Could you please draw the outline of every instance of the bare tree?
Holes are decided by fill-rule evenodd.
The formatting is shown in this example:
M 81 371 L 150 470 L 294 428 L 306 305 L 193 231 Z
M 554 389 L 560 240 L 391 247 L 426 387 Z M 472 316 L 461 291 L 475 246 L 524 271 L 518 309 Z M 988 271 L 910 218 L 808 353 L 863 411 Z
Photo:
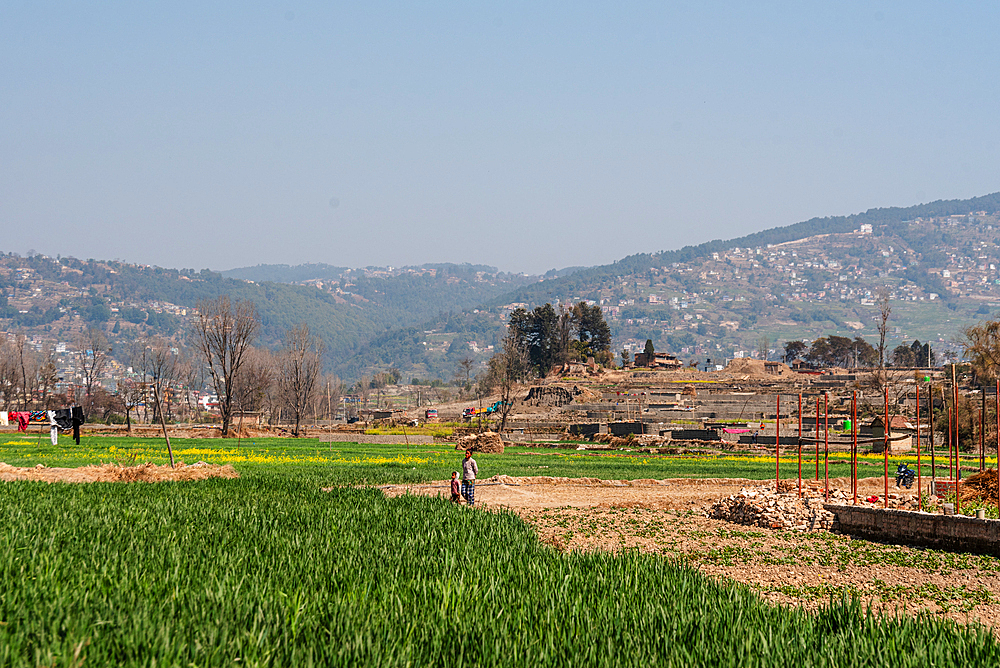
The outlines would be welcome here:
M 890 293 L 888 287 L 883 287 L 876 290 L 875 301 L 876 305 L 879 311 L 877 329 L 879 334 L 878 359 L 879 369 L 880 375 L 884 375 L 886 362 L 886 340 L 888 329 L 888 322 L 891 314 Z
M 237 376 L 232 391 L 235 406 L 239 411 L 242 417 L 245 412 L 259 412 L 270 405 L 269 398 L 273 396 L 276 362 L 273 354 L 269 351 L 259 348 L 250 348 L 246 354 L 241 371 Z
M 59 379 L 55 354 L 53 350 L 47 346 L 37 358 L 35 374 L 36 376 L 36 391 L 41 407 L 47 410 L 52 402 L 52 397 Z
M 19 373 L 14 346 L 4 337 L 0 342 L 0 394 L 3 400 L 2 406 L 4 410 L 9 410 L 16 405 L 19 383 Z
M 367 410 L 372 386 L 372 379 L 367 376 L 362 376 L 360 380 L 357 383 L 358 394 L 359 394 L 365 410 Z
M 198 303 L 198 316 L 194 324 L 194 337 L 196 345 L 205 360 L 215 393 L 218 397 L 222 423 L 222 434 L 227 434 L 231 425 L 231 419 L 236 406 L 234 392 L 249 351 L 261 325 L 255 306 L 249 302 L 239 301 L 232 303 L 227 295 L 214 300 L 204 300 Z
M 93 408 L 94 398 L 94 388 L 103 374 L 110 360 L 109 353 L 111 349 L 105 336 L 99 329 L 90 328 L 80 333 L 76 341 L 79 368 L 82 376 L 85 402 L 85 413 L 89 414 Z
M 143 384 L 131 378 L 125 378 L 118 381 L 117 394 L 119 405 L 125 414 L 127 431 L 131 435 L 132 429 L 131 414 L 145 398 L 145 393 Z
M 22 332 L 18 332 L 14 340 L 14 350 L 16 361 L 16 368 L 20 375 L 20 379 L 19 386 L 21 399 L 19 405 L 20 410 L 25 410 L 30 407 L 31 395 L 31 389 L 27 370 L 31 363 L 30 359 L 31 355 L 31 351 L 27 346 L 27 336 Z
M 277 374 L 277 386 L 294 422 L 293 436 L 299 437 L 301 424 L 310 403 L 316 395 L 321 372 L 322 342 L 312 336 L 307 325 L 299 324 L 286 333 L 285 344 L 278 357 Z
M 505 429 L 507 418 L 513 408 L 517 386 L 524 381 L 530 371 L 530 360 L 526 347 L 512 328 L 504 338 L 501 345 L 501 350 L 492 357 L 489 361 L 483 389 L 497 392 L 500 396 L 500 407 L 501 423 L 499 429 L 501 433 Z
M 192 403 L 192 393 L 201 391 L 205 384 L 206 372 L 206 368 L 202 360 L 194 357 L 189 354 L 184 354 L 180 361 L 179 368 L 179 376 L 185 387 L 185 402 L 187 406 L 188 420 L 193 416 L 197 417 L 199 411 L 197 402 Z
M 767 335 L 762 335 L 757 339 L 758 355 L 760 359 L 765 361 L 769 358 L 770 340 Z
M 332 420 L 336 417 L 337 408 L 340 404 L 345 388 L 343 381 L 337 376 L 333 374 L 327 374 L 323 380 L 323 392 L 326 394 L 322 398 L 323 403 L 325 403 L 327 419 Z
M 983 322 L 978 325 L 968 327 L 963 331 L 964 337 L 962 343 L 964 355 L 970 359 L 977 378 L 983 381 L 989 380 L 993 382 L 1000 374 L 1000 319 Z
M 141 339 L 135 341 L 130 352 L 130 360 L 133 367 L 140 374 L 144 390 L 148 395 L 146 404 L 154 407 L 153 422 L 161 420 L 157 410 L 163 409 L 167 417 L 172 415 L 171 405 L 172 389 L 179 378 L 181 370 L 178 350 L 168 341 L 158 337 L 147 340 Z M 152 399 L 159 396 L 159 402 Z
M 466 355 L 459 360 L 457 364 L 456 379 L 460 381 L 464 380 L 464 387 L 467 388 L 470 386 L 472 369 L 474 368 L 475 362 L 470 356 Z

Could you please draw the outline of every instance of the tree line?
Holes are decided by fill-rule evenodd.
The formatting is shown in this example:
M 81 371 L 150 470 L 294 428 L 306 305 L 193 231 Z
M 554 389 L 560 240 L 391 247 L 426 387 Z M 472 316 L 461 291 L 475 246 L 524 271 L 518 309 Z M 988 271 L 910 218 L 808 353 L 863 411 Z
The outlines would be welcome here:
M 788 341 L 784 344 L 783 359 L 789 365 L 797 359 L 802 359 L 810 364 L 823 367 L 861 368 L 875 368 L 879 366 L 880 357 L 878 348 L 873 346 L 860 336 L 852 338 L 843 336 L 832 335 L 815 339 L 810 346 L 799 340 Z M 902 344 L 893 349 L 887 361 L 898 367 L 927 367 L 936 365 L 936 357 L 929 343 L 924 343 L 916 340 L 911 344 Z
M 558 312 L 549 302 L 530 311 L 523 308 L 515 309 L 510 316 L 507 333 L 501 341 L 500 350 L 491 357 L 479 383 L 479 395 L 497 393 L 500 397 L 500 431 L 505 428 L 507 418 L 513 406 L 517 386 L 530 378 L 546 376 L 553 367 L 572 361 L 586 361 L 592 357 L 600 364 L 609 365 L 615 360 L 610 351 L 611 333 L 599 306 L 580 302 L 569 307 L 561 307 Z
M 77 375 L 71 389 L 58 394 L 59 377 L 56 352 L 49 346 L 36 350 L 23 332 L 0 342 L 0 405 L 5 410 L 34 410 L 81 404 L 90 420 L 111 421 L 119 415 L 130 428 L 132 418 L 156 421 L 163 415 L 173 420 L 179 412 L 189 419 L 197 419 L 200 411 L 190 392 L 208 387 L 218 398 L 223 435 L 231 432 L 235 416 L 247 412 L 265 412 L 272 421 L 284 419 L 293 424 L 293 434 L 300 435 L 303 421 L 314 415 L 329 414 L 343 393 L 343 384 L 336 376 L 322 374 L 323 343 L 303 323 L 286 330 L 282 346 L 275 353 L 256 345 L 262 322 L 252 301 L 231 301 L 228 295 L 198 302 L 198 312 L 189 335 L 191 345 L 185 350 L 174 341 L 160 337 L 140 338 L 122 344 L 126 349 L 116 353 L 129 364 L 131 373 L 119 374 L 113 391 L 106 390 L 100 382 L 112 365 L 112 347 L 102 330 L 91 327 L 80 332 L 75 341 L 74 361 Z

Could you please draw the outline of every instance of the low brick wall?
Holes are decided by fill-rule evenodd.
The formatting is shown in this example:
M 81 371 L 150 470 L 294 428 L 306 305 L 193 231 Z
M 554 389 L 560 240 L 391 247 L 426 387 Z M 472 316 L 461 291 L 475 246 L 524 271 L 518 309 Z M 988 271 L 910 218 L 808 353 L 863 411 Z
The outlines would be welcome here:
M 430 444 L 434 443 L 434 437 L 427 435 L 373 435 L 357 433 L 344 432 L 340 433 L 324 434 L 320 436 L 320 442 L 337 442 L 354 443 L 377 444 Z
M 840 532 L 880 541 L 928 546 L 956 551 L 1000 555 L 1000 521 L 987 519 L 982 520 L 960 515 L 948 515 L 834 504 L 825 504 L 824 508 L 836 514 Z

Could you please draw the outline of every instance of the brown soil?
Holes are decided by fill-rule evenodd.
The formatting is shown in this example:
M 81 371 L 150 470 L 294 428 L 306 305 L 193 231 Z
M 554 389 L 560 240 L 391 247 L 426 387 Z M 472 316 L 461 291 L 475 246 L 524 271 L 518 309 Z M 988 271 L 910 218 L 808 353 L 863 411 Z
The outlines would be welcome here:
M 843 593 L 855 594 L 876 611 L 914 615 L 925 612 L 963 622 L 980 621 L 1000 636 L 1000 559 L 987 556 L 942 552 L 907 546 L 876 543 L 826 531 L 800 532 L 762 529 L 704 517 L 708 507 L 719 499 L 739 492 L 742 487 L 762 485 L 762 481 L 735 479 L 689 479 L 614 481 L 541 477 L 524 478 L 497 476 L 477 483 L 476 504 L 488 508 L 507 508 L 517 513 L 535 528 L 542 540 L 559 550 L 637 550 L 680 558 L 710 576 L 730 579 L 748 585 L 773 602 L 814 608 Z M 447 496 L 448 481 L 383 487 L 388 497 L 407 493 Z M 885 489 L 882 477 L 860 480 L 860 495 L 880 494 Z M 831 480 L 831 487 L 847 490 L 846 479 Z
M 175 468 L 147 463 L 134 466 L 119 466 L 115 464 L 89 465 L 77 468 L 49 468 L 39 464 L 32 468 L 14 467 L 0 461 L 0 481 L 4 482 L 25 480 L 32 481 L 78 483 L 101 482 L 145 482 L 190 481 L 211 478 L 239 478 L 238 472 L 230 465 L 217 465 L 200 462 L 190 465 L 179 462 Z

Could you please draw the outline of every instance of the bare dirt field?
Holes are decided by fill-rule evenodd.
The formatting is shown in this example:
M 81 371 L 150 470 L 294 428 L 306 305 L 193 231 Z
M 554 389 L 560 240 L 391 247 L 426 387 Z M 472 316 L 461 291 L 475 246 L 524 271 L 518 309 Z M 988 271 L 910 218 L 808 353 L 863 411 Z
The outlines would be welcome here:
M 33 467 L 16 467 L 0 462 L 0 481 L 5 482 L 19 480 L 74 483 L 105 482 L 155 482 L 200 480 L 210 478 L 239 478 L 238 472 L 230 465 L 217 465 L 200 462 L 188 466 L 181 462 L 174 468 L 149 463 L 133 466 L 120 466 L 113 464 L 92 465 L 75 468 L 51 468 L 40 465 Z
M 818 607 L 833 596 L 856 595 L 873 610 L 887 614 L 933 614 L 963 622 L 980 621 L 1000 636 L 1000 559 L 989 556 L 946 552 L 908 546 L 882 544 L 823 530 L 805 532 L 765 529 L 705 517 L 706 510 L 716 501 L 762 482 L 739 479 L 690 479 L 615 481 L 539 477 L 521 478 L 498 476 L 477 483 L 476 504 L 488 509 L 505 508 L 514 511 L 534 527 L 542 540 L 559 550 L 638 550 L 682 559 L 710 576 L 731 579 L 749 586 L 776 603 Z M 407 493 L 448 496 L 448 481 L 417 485 L 399 485 L 382 488 L 389 497 Z M 880 477 L 860 480 L 859 490 L 863 495 L 880 494 L 884 484 Z M 835 480 L 832 484 L 846 490 L 845 480 Z

